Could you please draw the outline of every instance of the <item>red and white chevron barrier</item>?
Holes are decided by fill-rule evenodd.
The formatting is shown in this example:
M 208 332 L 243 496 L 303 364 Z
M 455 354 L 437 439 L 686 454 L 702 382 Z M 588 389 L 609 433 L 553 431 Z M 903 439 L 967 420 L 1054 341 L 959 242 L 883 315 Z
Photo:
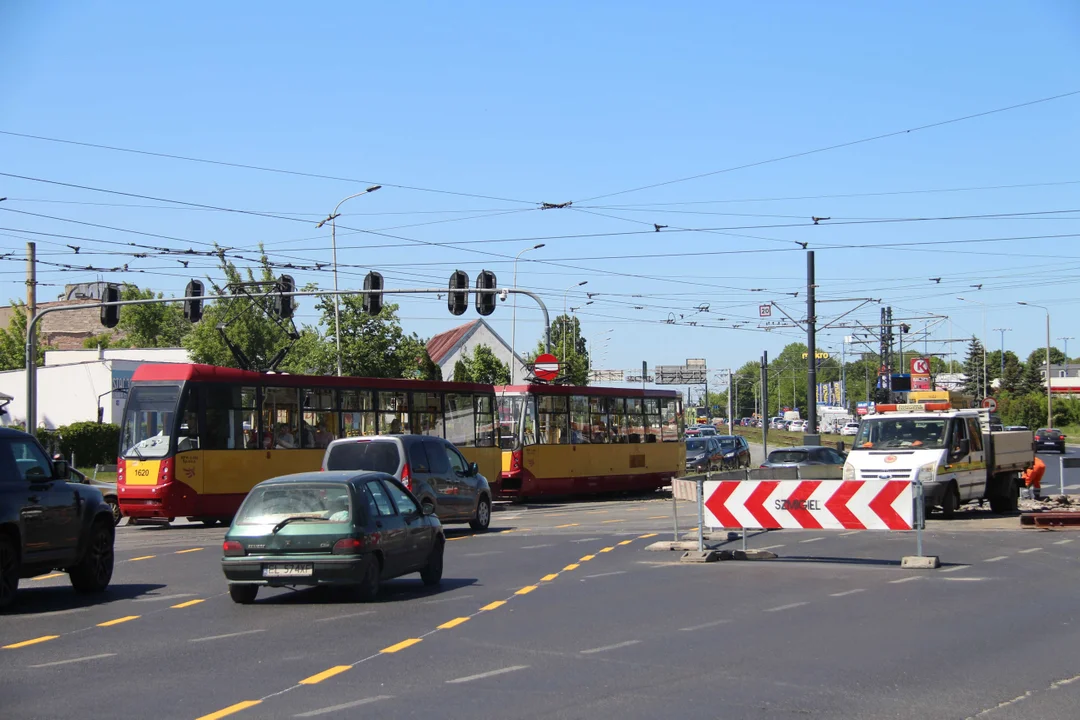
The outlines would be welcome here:
M 909 481 L 843 481 L 835 480 L 749 481 L 713 481 L 704 483 L 705 525 L 715 528 L 898 530 L 911 530 L 914 526 L 913 491 Z

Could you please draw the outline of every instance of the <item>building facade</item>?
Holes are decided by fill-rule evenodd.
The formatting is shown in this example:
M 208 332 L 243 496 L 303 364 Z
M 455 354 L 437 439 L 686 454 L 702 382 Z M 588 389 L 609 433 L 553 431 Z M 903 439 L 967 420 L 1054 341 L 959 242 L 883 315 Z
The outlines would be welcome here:
M 522 358 L 512 352 L 511 348 L 482 318 L 433 336 L 427 343 L 427 351 L 433 362 L 440 367 L 443 379 L 449 381 L 453 379 L 454 366 L 459 359 L 472 354 L 477 346 L 486 345 L 491 348 L 495 356 L 513 370 L 514 382 L 521 382 L 529 375 L 529 370 Z

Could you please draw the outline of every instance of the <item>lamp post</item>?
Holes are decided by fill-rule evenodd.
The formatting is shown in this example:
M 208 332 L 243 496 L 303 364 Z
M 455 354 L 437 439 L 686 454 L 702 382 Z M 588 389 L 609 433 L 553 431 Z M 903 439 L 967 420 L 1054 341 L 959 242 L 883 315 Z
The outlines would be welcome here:
M 574 288 L 586 285 L 589 281 L 585 280 L 570 286 L 564 292 L 564 322 L 569 320 L 567 313 L 567 298 L 568 292 Z M 566 362 L 566 339 L 567 329 L 564 324 L 563 333 L 563 338 L 562 358 L 559 359 L 563 362 Z M 576 350 L 576 343 L 575 345 L 575 352 Z
M 1039 308 L 1044 310 L 1046 314 L 1046 361 L 1047 405 L 1047 429 L 1053 428 L 1052 419 L 1052 394 L 1050 370 L 1051 366 L 1050 361 L 1050 346 L 1051 340 L 1050 317 L 1050 309 L 1044 306 L 1032 303 L 1022 301 L 1018 301 L 1019 305 Z
M 1001 349 L 1000 377 L 1003 382 L 1005 364 L 1004 351 L 1004 333 L 1012 330 L 1010 328 L 996 328 L 992 330 L 1001 332 Z
M 1073 337 L 1059 337 L 1058 339 L 1064 342 L 1064 371 L 1066 380 L 1068 380 L 1069 366 L 1069 358 L 1067 350 L 1069 340 L 1076 339 Z M 1070 389 L 1069 393 L 1069 397 L 1072 398 L 1072 394 Z M 1072 387 L 1067 382 L 1066 387 Z
M 335 333 L 336 349 L 336 363 L 337 377 L 342 375 L 341 339 L 340 334 L 340 317 L 338 287 L 338 265 L 336 255 L 336 219 L 339 215 L 338 211 L 342 204 L 351 199 L 380 190 L 381 186 L 375 185 L 360 192 L 351 195 L 343 199 L 335 206 L 334 210 L 328 217 L 317 224 L 317 229 L 322 227 L 328 220 L 331 224 L 332 230 L 332 256 L 334 289 L 335 293 L 334 300 Z
M 511 367 L 511 384 L 513 386 L 515 379 L 517 359 L 516 350 L 516 293 L 514 297 L 512 316 L 512 348 Z M 529 251 L 539 249 L 544 247 L 545 243 L 540 243 L 530 247 L 526 248 L 522 250 L 515 256 L 513 285 L 515 290 L 517 289 L 517 268 L 518 260 L 522 254 Z
M 986 335 L 986 304 L 982 302 L 961 297 L 957 297 L 958 300 L 972 303 L 980 305 L 982 309 L 983 337 L 982 336 L 983 352 L 983 398 L 988 396 L 987 370 Z

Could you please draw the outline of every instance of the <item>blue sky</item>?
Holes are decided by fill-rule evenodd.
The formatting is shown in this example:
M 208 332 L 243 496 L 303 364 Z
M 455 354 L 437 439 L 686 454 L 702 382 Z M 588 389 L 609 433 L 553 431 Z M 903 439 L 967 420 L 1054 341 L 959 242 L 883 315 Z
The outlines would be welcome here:
M 265 211 L 291 220 L 200 210 L 0 176 L 0 248 L 18 253 L 0 264 L 0 297 L 24 297 L 24 240 L 35 238 L 43 261 L 147 270 L 141 273 L 57 272 L 42 265 L 40 299 L 55 297 L 65 283 L 107 278 L 178 294 L 194 269 L 204 276 L 212 263 L 196 257 L 186 271 L 175 257 L 132 258 L 125 241 L 172 248 L 201 248 L 214 241 L 246 252 L 262 241 L 276 262 L 329 263 L 330 234 L 314 225 L 342 198 L 374 182 L 384 189 L 345 204 L 337 235 L 342 287 L 358 287 L 367 268 L 382 271 L 389 287 L 444 286 L 451 271 L 491 269 L 510 286 L 516 253 L 542 241 L 518 263 L 518 285 L 542 293 L 554 315 L 562 311 L 565 289 L 587 279 L 567 297 L 589 337 L 611 336 L 595 354 L 600 367 L 630 369 L 706 356 L 712 368 L 737 366 L 767 350 L 773 355 L 799 333 L 758 330 L 758 304 L 774 300 L 802 318 L 805 278 L 804 241 L 816 252 L 820 299 L 879 298 L 899 317 L 950 316 L 953 338 L 983 333 L 984 308 L 957 295 L 984 303 L 990 348 L 1004 340 L 1023 357 L 1044 342 L 1043 314 L 1015 304 L 1021 300 L 1053 306 L 1054 337 L 1080 335 L 1076 313 L 1080 250 L 1076 238 L 1032 238 L 1080 233 L 1080 199 L 1080 95 L 824 152 L 726 172 L 718 171 L 1080 90 L 1080 6 L 1069 0 L 1016 2 L 806 3 L 546 3 L 370 4 L 39 2 L 10 0 L 0 6 L 0 130 L 343 178 L 351 182 L 130 154 L 0 134 L 0 172 L 220 207 Z M 426 337 L 461 322 L 431 297 L 401 300 L 405 328 Z M 524 300 L 518 306 L 518 350 L 530 348 L 540 333 L 539 314 Z M 867 222 L 861 221 L 1043 212 L 1010 218 Z M 507 302 L 488 320 L 509 339 L 511 311 Z M 299 282 L 333 286 L 326 271 L 293 273 Z M 818 343 L 837 353 L 845 330 L 823 333 Z M 849 316 L 873 324 L 881 307 L 873 303 Z M 857 305 L 838 301 L 819 310 L 826 320 Z M 27 212 L 132 231 L 111 230 L 19 213 Z M 707 173 L 705 177 L 627 193 L 623 191 Z M 940 322 L 931 337 L 949 338 L 949 321 Z M 539 210 L 539 204 L 568 202 L 570 209 Z M 316 320 L 308 302 L 300 318 Z

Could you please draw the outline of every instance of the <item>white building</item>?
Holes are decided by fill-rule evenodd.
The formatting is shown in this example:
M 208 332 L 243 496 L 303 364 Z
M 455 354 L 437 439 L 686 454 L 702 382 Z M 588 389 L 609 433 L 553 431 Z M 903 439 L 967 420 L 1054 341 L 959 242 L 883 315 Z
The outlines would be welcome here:
M 102 422 L 121 423 L 124 403 L 135 368 L 146 363 L 189 363 L 188 350 L 181 348 L 148 348 L 144 349 L 114 349 L 50 351 L 45 353 L 45 366 L 37 368 L 37 425 L 51 429 L 74 422 L 98 420 L 100 411 Z M 26 419 L 26 374 L 24 370 L 0 372 L 0 397 L 7 395 L 13 399 L 4 407 L 3 425 L 23 424 Z
M 530 372 L 520 356 L 513 353 L 510 346 L 481 318 L 433 336 L 426 345 L 428 353 L 434 363 L 440 367 L 443 379 L 450 382 L 453 378 L 454 366 L 458 360 L 471 355 L 477 346 L 486 345 L 491 348 L 495 356 L 509 368 L 513 368 L 513 376 L 516 382 L 521 382 Z

